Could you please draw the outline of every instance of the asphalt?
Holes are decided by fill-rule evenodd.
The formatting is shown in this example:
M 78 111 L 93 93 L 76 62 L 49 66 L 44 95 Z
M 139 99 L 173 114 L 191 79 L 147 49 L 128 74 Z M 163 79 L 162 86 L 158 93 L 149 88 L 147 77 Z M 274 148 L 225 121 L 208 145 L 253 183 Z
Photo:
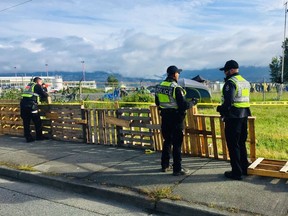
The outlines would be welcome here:
M 166 173 L 160 172 L 160 152 L 145 154 L 144 150 L 101 145 L 97 145 L 49 140 L 26 143 L 22 137 L 15 137 L 0 135 L 0 175 L 80 193 L 107 199 L 111 199 L 162 213 L 173 215 L 266 215 L 288 216 L 288 180 L 256 176 L 247 176 L 241 181 L 230 180 L 225 178 L 223 173 L 231 168 L 227 161 L 187 156 L 183 156 L 183 166 L 192 172 L 187 176 L 173 176 L 171 172 Z M 35 170 L 21 170 L 21 166 L 30 169 Z

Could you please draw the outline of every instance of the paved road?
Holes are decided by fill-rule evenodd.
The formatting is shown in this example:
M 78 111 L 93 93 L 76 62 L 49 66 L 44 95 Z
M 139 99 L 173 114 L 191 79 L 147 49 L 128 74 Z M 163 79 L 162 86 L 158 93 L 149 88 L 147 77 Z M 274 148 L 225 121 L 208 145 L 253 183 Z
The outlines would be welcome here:
M 49 140 L 26 143 L 23 137 L 0 136 L 0 175 L 19 179 L 39 184 L 43 184 L 73 191 L 99 198 L 113 199 L 118 202 L 132 204 L 140 208 L 154 209 L 176 215 L 223 215 L 267 215 L 288 216 L 288 179 L 281 179 L 249 175 L 241 181 L 233 181 L 225 178 L 223 173 L 231 169 L 229 162 L 205 158 L 183 156 L 183 166 L 191 171 L 191 175 L 174 177 L 171 173 L 159 172 L 161 153 L 145 154 L 143 150 L 100 145 L 87 145 L 82 143 L 64 142 L 53 140 Z M 172 191 L 168 199 L 151 199 L 145 191 L 152 194 L 164 188 Z M 36 172 L 22 171 L 7 165 L 27 165 L 38 171 Z M 170 200 L 177 196 L 181 200 Z
M 161 215 L 147 212 L 145 209 L 141 209 L 121 204 L 106 200 L 102 200 L 81 195 L 74 193 L 41 186 L 30 183 L 19 182 L 9 179 L 0 178 L 0 216 L 39 216 L 43 215 L 50 216 L 55 216 L 59 215 L 63 216 L 67 215 L 71 216 L 75 215 L 76 216 L 114 215 L 121 216 L 137 215 L 141 216 L 154 215 Z

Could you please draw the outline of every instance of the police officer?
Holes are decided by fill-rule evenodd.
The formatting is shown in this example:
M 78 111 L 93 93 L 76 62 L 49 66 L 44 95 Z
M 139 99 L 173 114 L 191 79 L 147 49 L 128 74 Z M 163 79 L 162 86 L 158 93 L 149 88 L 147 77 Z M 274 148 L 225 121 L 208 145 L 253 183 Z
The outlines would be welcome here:
M 181 160 L 182 162 L 181 153 L 181 148 L 183 140 L 184 118 L 185 120 L 186 110 L 197 104 L 197 99 L 193 99 L 192 101 L 188 102 L 185 98 L 186 92 L 177 82 L 179 78 L 179 75 L 182 70 L 177 68 L 176 66 L 172 65 L 167 68 L 167 78 L 162 82 L 156 86 L 155 93 L 155 104 L 159 107 L 161 114 L 162 119 L 162 123 L 161 128 L 164 141 L 161 159 L 162 172 L 166 172 L 172 169 L 169 163 L 171 149 L 171 145 L 173 145 L 173 175 L 177 176 L 189 174 L 189 171 L 181 167 Z
M 226 142 L 228 147 L 232 171 L 227 171 L 223 174 L 228 178 L 236 180 L 241 180 L 243 175 L 247 175 L 247 171 L 248 165 L 246 144 L 245 144 L 247 137 L 247 122 L 248 116 L 251 116 L 250 106 L 249 99 L 250 87 L 250 83 L 243 78 L 239 73 L 239 65 L 235 60 L 231 60 L 226 62 L 224 67 L 219 69 L 224 72 L 226 76 L 224 85 L 222 91 L 222 103 L 217 109 L 225 123 L 225 130 Z
M 31 134 L 30 123 L 31 119 L 32 120 L 35 126 L 36 136 L 36 140 L 40 140 L 41 140 L 45 139 L 42 134 L 42 124 L 38 110 L 38 104 L 42 100 L 46 100 L 48 96 L 48 94 L 43 90 L 42 85 L 42 79 L 39 77 L 35 77 L 32 82 L 28 84 L 25 88 L 23 92 L 22 97 L 20 104 L 21 119 L 23 120 L 24 134 L 27 142 L 31 142 L 35 141 Z

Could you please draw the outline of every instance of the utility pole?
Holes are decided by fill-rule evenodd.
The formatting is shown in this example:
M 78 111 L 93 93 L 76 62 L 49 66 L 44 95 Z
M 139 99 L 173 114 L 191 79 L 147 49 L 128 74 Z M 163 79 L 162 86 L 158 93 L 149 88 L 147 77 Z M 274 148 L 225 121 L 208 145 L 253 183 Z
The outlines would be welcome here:
M 48 78 L 48 64 L 46 62 L 45 66 L 46 70 L 46 75 Z
M 286 28 L 287 12 L 287 0 L 284 4 L 285 8 L 285 14 L 284 29 L 284 40 L 283 44 L 282 57 L 282 61 L 281 76 L 280 91 L 280 97 L 282 94 L 283 89 L 284 73 L 285 57 L 286 41 Z
M 16 72 L 17 67 L 15 65 L 14 67 L 15 73 L 15 77 L 17 77 L 17 70 Z
M 85 61 L 83 60 L 81 61 L 82 65 L 82 78 L 84 82 L 85 80 Z

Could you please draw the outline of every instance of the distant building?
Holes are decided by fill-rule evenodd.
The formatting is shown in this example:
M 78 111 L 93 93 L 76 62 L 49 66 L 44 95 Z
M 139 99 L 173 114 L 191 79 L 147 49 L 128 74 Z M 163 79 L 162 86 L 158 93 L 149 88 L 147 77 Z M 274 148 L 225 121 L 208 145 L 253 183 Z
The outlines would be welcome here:
M 0 86 L 2 89 L 6 89 L 10 88 L 15 89 L 23 89 L 27 84 L 31 82 L 31 80 L 35 77 L 27 76 L 19 76 L 17 77 L 0 77 Z M 58 76 L 50 76 L 46 77 L 41 77 L 44 83 L 48 85 L 48 88 L 49 90 L 54 89 L 61 90 L 63 87 L 63 81 L 62 77 Z
M 79 87 L 79 81 L 63 81 L 62 77 L 60 76 L 50 76 L 46 77 L 44 76 L 40 78 L 42 78 L 43 82 L 44 83 L 48 86 L 48 90 L 49 92 L 54 91 L 58 91 L 68 87 Z M 14 77 L 0 77 L 0 89 L 23 89 L 27 84 L 31 82 L 31 80 L 35 77 L 27 76 L 17 76 L 19 77 L 12 76 Z M 94 81 L 82 81 L 81 83 L 81 87 L 88 88 L 96 89 L 97 87 L 96 82 Z

